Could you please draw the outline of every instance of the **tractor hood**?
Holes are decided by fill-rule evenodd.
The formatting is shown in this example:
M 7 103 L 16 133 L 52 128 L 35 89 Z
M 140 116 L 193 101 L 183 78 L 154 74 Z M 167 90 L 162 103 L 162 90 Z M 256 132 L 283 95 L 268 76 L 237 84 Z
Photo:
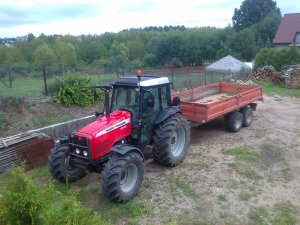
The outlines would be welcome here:
M 131 121 L 131 116 L 129 112 L 120 110 L 117 110 L 109 115 L 109 116 L 100 117 L 100 118 L 84 127 L 79 130 L 78 129 L 78 133 L 82 133 L 92 137 L 93 138 L 95 138 L 101 136 L 105 134 L 113 131 L 118 128 L 130 123 Z
M 131 135 L 132 131 L 131 119 L 131 115 L 128 111 L 119 110 L 112 112 L 109 116 L 105 116 L 100 118 L 76 132 L 76 135 L 83 136 L 87 137 L 90 141 L 91 150 L 92 158 L 96 159 L 110 152 L 110 150 L 116 142 L 120 141 L 127 137 Z

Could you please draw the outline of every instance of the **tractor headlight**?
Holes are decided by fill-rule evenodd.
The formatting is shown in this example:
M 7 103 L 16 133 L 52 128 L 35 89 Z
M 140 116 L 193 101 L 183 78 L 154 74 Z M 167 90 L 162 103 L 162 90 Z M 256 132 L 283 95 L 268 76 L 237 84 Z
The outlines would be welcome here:
M 81 149 L 77 148 L 75 149 L 75 153 L 79 155 L 80 154 L 80 150 Z
M 86 158 L 88 156 L 88 152 L 85 150 L 84 149 L 83 154 Z

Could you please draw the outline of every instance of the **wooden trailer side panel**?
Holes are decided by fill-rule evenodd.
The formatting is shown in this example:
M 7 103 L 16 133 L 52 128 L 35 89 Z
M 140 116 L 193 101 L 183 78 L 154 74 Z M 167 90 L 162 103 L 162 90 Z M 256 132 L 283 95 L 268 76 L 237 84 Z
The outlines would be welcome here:
M 181 103 L 179 107 L 187 120 L 194 122 L 200 123 L 204 123 L 209 121 L 245 106 L 246 106 L 253 102 L 258 100 L 262 100 L 262 87 L 253 85 L 245 85 L 222 83 L 215 83 L 207 86 L 199 87 L 181 92 L 173 93 L 171 98 L 178 97 L 181 99 Z M 199 95 L 201 97 L 199 100 Z

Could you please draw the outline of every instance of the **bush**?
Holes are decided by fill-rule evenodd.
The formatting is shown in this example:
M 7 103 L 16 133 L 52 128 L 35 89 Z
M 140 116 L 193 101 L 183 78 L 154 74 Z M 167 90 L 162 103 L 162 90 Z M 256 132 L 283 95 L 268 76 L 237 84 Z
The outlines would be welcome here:
M 68 193 L 66 196 L 55 190 L 53 186 L 41 186 L 34 184 L 30 178 L 25 175 L 22 168 L 16 168 L 10 175 L 8 179 L 8 183 L 5 189 L 3 196 L 0 195 L 0 224 L 17 225 L 39 224 L 52 225 L 54 224 L 59 225 L 71 224 L 82 225 L 108 224 L 99 214 L 95 213 L 90 209 L 82 207 L 81 203 L 76 199 L 76 195 L 73 193 Z
M 56 79 L 56 84 L 59 88 L 59 90 L 55 93 L 53 97 L 55 101 L 59 102 L 57 103 L 62 103 L 68 106 L 74 104 L 80 106 L 86 106 L 92 104 L 94 100 L 91 87 L 92 87 L 92 82 L 90 78 L 89 77 L 85 77 L 78 74 L 66 74 L 61 77 L 57 78 Z
M 31 180 L 24 175 L 22 170 L 23 169 L 19 168 L 12 172 L 5 192 L 3 196 L 0 200 L 0 206 L 1 210 L 0 217 L 0 224 L 17 224 L 19 225 L 24 224 L 32 224 L 32 225 L 45 223 L 45 219 L 42 214 L 46 207 L 45 201 L 41 198 L 42 192 L 40 188 L 34 185 Z
M 264 48 L 260 50 L 257 54 L 255 58 L 255 67 L 256 69 L 260 68 L 264 66 L 270 65 L 272 66 L 278 71 L 282 70 L 284 66 L 298 64 L 296 63 L 300 63 L 300 51 L 297 46 L 293 46 L 289 48 L 274 49 L 276 48 Z

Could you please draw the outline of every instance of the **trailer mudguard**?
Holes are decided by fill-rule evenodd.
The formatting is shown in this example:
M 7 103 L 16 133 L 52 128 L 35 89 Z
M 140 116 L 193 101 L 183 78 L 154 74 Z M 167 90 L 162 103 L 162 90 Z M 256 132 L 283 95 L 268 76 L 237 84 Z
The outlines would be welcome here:
M 119 154 L 124 155 L 130 152 L 135 152 L 139 154 L 140 154 L 143 159 L 144 162 L 145 160 L 143 153 L 137 148 L 133 146 L 127 145 L 115 145 L 111 150 L 112 153 L 116 153 Z
M 155 125 L 160 123 L 166 120 L 166 119 L 172 115 L 173 115 L 177 113 L 181 113 L 181 111 L 177 106 L 173 106 L 171 107 L 162 109 L 158 115 L 154 123 Z

